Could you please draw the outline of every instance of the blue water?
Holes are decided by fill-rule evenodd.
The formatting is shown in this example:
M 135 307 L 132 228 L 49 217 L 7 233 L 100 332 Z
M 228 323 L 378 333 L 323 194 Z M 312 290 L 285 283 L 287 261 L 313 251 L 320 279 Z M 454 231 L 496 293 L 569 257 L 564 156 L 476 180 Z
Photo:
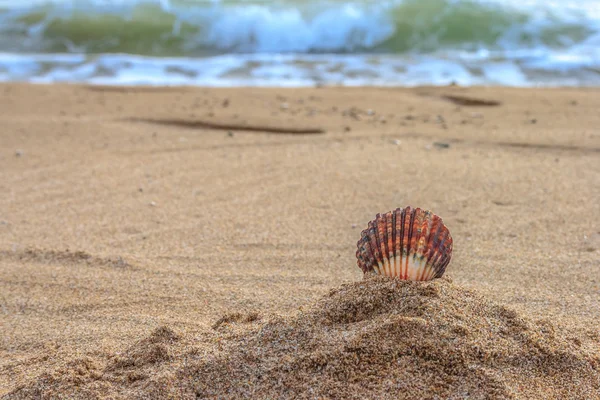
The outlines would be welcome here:
M 43 1 L 0 0 L 0 81 L 55 82 L 80 82 L 104 84 L 196 85 L 211 86 L 415 85 L 432 84 L 535 86 L 600 86 L 600 1 L 484 0 L 399 0 L 378 1 L 226 0 L 217 1 L 184 0 L 65 0 Z

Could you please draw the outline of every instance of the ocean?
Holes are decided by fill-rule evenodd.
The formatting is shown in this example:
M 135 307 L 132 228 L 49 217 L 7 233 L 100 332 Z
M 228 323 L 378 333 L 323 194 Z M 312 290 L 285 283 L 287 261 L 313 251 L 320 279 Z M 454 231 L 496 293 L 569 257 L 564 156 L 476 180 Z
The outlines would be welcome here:
M 458 84 L 463 85 L 544 86 L 600 86 L 600 0 L 386 0 L 382 1 L 344 0 L 315 1 L 297 0 L 0 0 L 0 81 L 19 81 L 43 83 L 68 82 L 128 85 L 276 86 L 296 87 L 322 85 L 370 85 L 401 86 Z

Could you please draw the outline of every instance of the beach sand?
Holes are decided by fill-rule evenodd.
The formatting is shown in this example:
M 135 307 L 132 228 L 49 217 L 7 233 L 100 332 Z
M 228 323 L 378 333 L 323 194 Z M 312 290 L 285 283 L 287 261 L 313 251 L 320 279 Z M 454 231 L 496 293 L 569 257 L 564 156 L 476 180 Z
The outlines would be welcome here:
M 447 87 L 266 89 L 138 88 L 3 84 L 0 89 L 0 395 L 9 398 L 224 398 L 349 397 L 436 398 L 600 398 L 600 89 L 531 89 Z M 424 284 L 376 279 L 365 281 L 355 261 L 356 241 L 374 215 L 408 205 L 430 209 L 443 218 L 454 238 L 454 256 L 443 279 Z

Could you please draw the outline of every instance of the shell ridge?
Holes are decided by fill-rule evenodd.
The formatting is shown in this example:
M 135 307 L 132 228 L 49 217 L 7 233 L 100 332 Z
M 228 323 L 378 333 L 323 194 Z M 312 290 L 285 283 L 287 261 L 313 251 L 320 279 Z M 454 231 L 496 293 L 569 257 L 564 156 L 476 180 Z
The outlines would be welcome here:
M 443 250 L 447 250 L 444 245 L 449 234 L 448 229 L 444 229 L 437 238 L 437 243 L 434 243 L 434 254 L 432 258 L 431 265 L 437 265 L 441 262 L 441 258 L 443 253 Z M 440 225 L 443 226 L 443 223 L 440 218 Z
M 364 248 L 363 241 L 364 243 L 365 234 L 364 229 L 361 233 L 361 237 L 357 242 L 357 251 L 356 249 L 357 264 L 361 270 L 366 273 L 366 268 L 367 268 L 363 253 L 364 253 Z
M 422 268 L 423 268 L 422 261 L 422 255 L 424 243 L 425 239 L 423 234 L 426 224 L 425 224 L 427 213 L 426 211 L 420 210 L 415 221 L 415 224 L 417 228 L 417 234 L 415 238 L 415 248 L 413 258 L 414 272 L 414 276 L 416 280 L 421 280 Z
M 395 224 L 394 228 L 395 236 L 395 242 L 394 246 L 395 250 L 395 260 L 396 276 L 399 276 L 400 259 L 401 249 L 401 234 L 400 236 L 401 230 L 401 223 L 402 219 L 401 212 L 402 212 L 400 208 L 398 208 L 394 211 L 395 219 Z
M 404 279 L 408 279 L 409 268 L 409 264 L 411 251 L 413 251 L 413 245 L 412 241 L 415 221 L 416 216 L 418 208 L 412 210 L 410 218 L 410 222 L 408 236 L 408 245 L 406 259 L 406 267 L 404 275 Z
M 365 274 L 368 271 L 369 267 L 366 263 L 369 262 L 372 270 L 373 266 L 373 262 L 371 255 L 366 251 L 368 239 L 367 234 L 365 229 L 361 233 L 361 239 L 358 241 L 357 246 L 358 247 L 357 252 L 358 254 L 360 251 L 361 258 L 357 262 Z M 360 265 L 361 261 L 363 264 L 362 266 Z
M 388 247 L 387 228 L 387 212 L 381 216 L 380 228 L 381 226 L 380 233 L 381 237 L 380 237 L 383 255 L 384 262 L 386 265 L 387 271 L 389 276 L 393 276 L 393 272 L 392 272 L 390 263 Z
M 376 258 L 372 243 L 371 238 L 369 235 L 370 230 L 369 230 L 365 232 L 365 244 L 367 251 L 366 255 L 367 254 L 372 266 L 371 271 L 375 270 L 375 268 L 377 269 L 378 273 L 382 273 L 381 272 L 378 260 Z
M 394 213 L 390 211 L 390 212 L 386 213 L 386 237 L 388 262 L 390 263 L 390 269 L 393 277 L 396 273 L 395 268 L 393 264 L 394 254 L 394 229 L 392 228 L 394 224 Z
M 361 237 L 360 238 L 357 242 L 357 249 L 356 253 L 357 261 L 358 266 L 365 272 L 367 267 L 365 258 L 364 253 L 364 248 L 365 232 L 364 229 L 361 233 Z
M 360 252 L 360 250 L 357 250 L 355 254 L 357 258 L 357 264 L 360 269 L 363 270 L 363 273 L 365 270 L 364 266 L 363 268 L 364 262 L 362 258 L 362 254 Z M 357 245 L 358 247 L 358 244 Z
M 421 265 L 422 269 L 419 280 L 424 280 L 428 274 L 430 268 L 429 259 L 429 255 L 431 251 L 430 248 L 431 241 L 433 234 L 433 226 L 434 222 L 433 218 L 427 218 L 426 217 L 428 234 L 425 243 L 425 250 L 423 255 L 422 253 L 422 258 Z M 431 214 L 428 210 L 428 217 Z
M 402 242 L 403 240 L 402 246 L 401 263 L 400 278 L 405 280 L 404 275 L 405 265 L 407 261 L 408 247 L 408 235 L 409 227 L 407 226 L 410 222 L 409 213 L 411 210 L 409 206 L 403 210 L 403 233 Z
M 414 275 L 415 279 L 418 280 L 421 272 L 422 263 L 422 259 L 423 245 L 425 240 L 424 236 L 425 232 L 427 212 L 423 209 L 419 209 L 415 221 L 415 226 L 417 230 L 414 239 L 415 244 L 413 257 Z
M 371 251 L 380 268 L 382 267 L 382 261 L 380 256 L 379 251 L 377 240 L 376 228 L 374 222 L 370 222 L 369 225 L 369 233 L 370 245 Z
M 378 249 L 381 259 L 384 271 L 386 275 L 389 275 L 389 270 L 387 265 L 385 252 L 384 223 L 384 218 L 381 214 L 377 214 L 376 219 L 376 236 Z
M 447 248 L 446 257 L 445 261 L 442 265 L 442 267 L 439 272 L 439 277 L 441 277 L 444 273 L 447 267 L 450 262 L 453 248 L 453 241 L 451 237 L 449 231 L 448 233 L 449 241 L 449 245 Z
M 366 240 L 365 245 L 367 249 L 367 254 L 368 254 L 371 261 L 372 266 L 371 271 L 373 271 L 376 269 L 379 274 L 381 274 L 381 272 L 379 264 L 376 260 L 373 255 L 374 253 L 372 248 L 372 244 L 370 240 Z
M 377 257 L 377 253 L 376 249 L 373 245 L 373 237 L 372 233 L 373 233 L 371 225 L 369 223 L 369 229 L 367 235 L 366 245 L 369 251 L 368 250 L 369 258 L 370 258 L 373 265 L 373 271 L 376 267 L 379 273 L 381 273 L 381 270 L 379 260 Z
M 442 249 L 446 247 L 444 245 L 447 239 L 447 234 L 445 231 L 445 234 L 441 237 L 440 242 L 436 251 L 437 255 L 436 259 L 436 263 L 441 261 L 442 253 Z
M 393 210 L 391 213 L 391 221 L 390 225 L 391 235 L 391 244 L 393 260 L 393 272 L 394 276 L 397 275 L 397 271 L 396 254 L 397 251 L 396 246 L 396 214 Z
M 377 219 L 378 223 L 377 224 L 377 230 L 379 251 L 382 259 L 383 267 L 387 276 L 391 276 L 391 271 L 390 273 L 388 258 L 386 254 L 385 245 L 385 231 L 386 233 L 385 224 L 385 215 L 378 214 Z
M 366 250 L 366 246 L 368 245 L 368 240 L 367 240 L 365 232 L 363 231 L 361 239 L 357 244 L 358 248 L 357 253 L 357 262 L 359 266 L 363 271 L 363 273 L 367 273 L 368 271 L 373 270 L 373 263 L 371 258 L 369 254 Z
M 443 221 L 442 223 L 441 218 L 437 217 L 435 221 L 436 226 L 435 233 L 433 236 L 433 242 L 430 248 L 427 260 L 428 264 L 429 262 L 430 264 L 431 260 L 436 253 L 437 252 L 436 245 L 437 245 L 439 241 L 439 237 L 443 226 Z
M 400 237 L 399 258 L 398 263 L 399 261 L 399 269 L 398 276 L 402 279 L 403 258 L 404 252 L 404 243 L 405 227 L 406 209 L 401 209 L 400 214 L 401 223 L 400 228 Z
M 440 268 L 436 272 L 435 276 L 437 277 L 441 277 L 445 271 L 445 269 L 450 260 L 450 257 L 446 256 L 445 256 L 441 264 L 440 263 Z
M 446 252 L 445 250 L 443 257 L 439 257 L 441 258 L 439 262 L 439 268 L 437 272 L 436 270 L 436 276 L 437 276 L 441 277 L 445 271 L 446 268 L 449 263 L 451 258 L 452 248 L 452 239 L 449 234 L 449 232 L 448 232 L 444 239 L 447 239 L 449 244 L 445 248 Z

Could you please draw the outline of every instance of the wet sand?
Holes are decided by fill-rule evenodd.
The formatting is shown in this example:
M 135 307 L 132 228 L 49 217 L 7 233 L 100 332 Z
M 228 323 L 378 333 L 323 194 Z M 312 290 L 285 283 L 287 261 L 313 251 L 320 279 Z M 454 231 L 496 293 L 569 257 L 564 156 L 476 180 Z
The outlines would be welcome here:
M 520 340 L 545 325 L 555 336 L 540 331 L 543 339 L 554 341 L 542 350 L 575 361 L 550 368 L 563 386 L 531 382 L 548 375 L 549 361 L 543 358 L 523 382 L 499 371 L 499 364 L 472 363 L 480 383 L 491 389 L 473 396 L 561 399 L 572 384 L 580 398 L 592 398 L 600 377 L 600 201 L 600 89 L 427 88 L 401 89 L 382 88 L 248 89 L 136 88 L 4 84 L 0 86 L 0 380 L 0 397 L 182 397 L 227 395 L 214 378 L 215 371 L 231 371 L 224 359 L 243 360 L 240 343 L 254 343 L 253 349 L 275 349 L 273 339 L 258 343 L 256 331 L 268 326 L 306 336 L 301 308 L 319 308 L 332 289 L 363 279 L 354 255 L 360 232 L 377 213 L 408 205 L 430 209 L 444 219 L 454 237 L 454 255 L 445 275 L 453 282 L 437 283 L 449 304 L 448 313 L 438 312 L 424 324 L 402 322 L 417 332 L 446 332 L 473 316 L 476 326 L 486 318 L 458 312 L 462 292 L 474 290 L 491 311 L 503 306 L 528 333 L 510 333 Z M 228 395 L 286 396 L 271 382 L 282 377 L 266 369 L 260 377 L 248 376 L 256 390 Z M 291 382 L 306 396 L 343 397 L 348 393 L 315 383 L 311 396 L 307 380 Z M 406 398 L 461 393 L 445 379 L 438 394 L 430 386 L 403 391 Z M 496 335 L 503 330 L 482 330 L 455 333 L 475 340 L 462 342 L 456 350 L 468 355 L 483 334 Z M 270 357 L 313 355 L 319 348 L 283 350 L 269 352 Z M 312 341 L 331 343 L 339 354 L 340 337 L 326 341 L 313 331 Z M 413 318 L 414 314 L 386 310 L 386 318 Z M 355 396 L 376 396 L 381 386 L 371 386 Z M 378 324 L 377 313 L 366 315 L 370 328 Z M 392 374 L 397 391 L 407 382 Z M 490 322 L 513 323 L 490 314 Z M 423 296 L 412 285 L 406 295 Z M 412 363 L 428 361 L 416 352 Z M 298 364 L 302 368 L 319 368 L 319 364 Z M 375 299 L 380 283 L 371 285 Z

